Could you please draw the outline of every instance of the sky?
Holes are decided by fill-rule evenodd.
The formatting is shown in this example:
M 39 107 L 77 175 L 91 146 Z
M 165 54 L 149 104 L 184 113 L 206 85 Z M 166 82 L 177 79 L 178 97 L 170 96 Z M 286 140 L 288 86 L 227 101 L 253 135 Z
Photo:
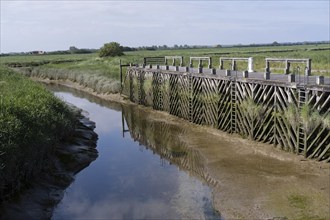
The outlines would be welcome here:
M 0 0 L 0 53 L 17 52 L 24 52 L 36 50 L 50 51 L 59 50 L 68 50 L 71 45 L 80 48 L 99 48 L 105 43 L 115 41 L 124 46 L 136 47 L 141 46 L 164 45 L 217 45 L 244 44 L 282 42 L 293 42 L 330 40 L 330 0 L 304 0 L 282 0 L 272 1 L 268 0 L 240 1 L 235 0 L 229 1 L 173 1 L 136 1 L 84 0 L 80 1 L 60 0 Z

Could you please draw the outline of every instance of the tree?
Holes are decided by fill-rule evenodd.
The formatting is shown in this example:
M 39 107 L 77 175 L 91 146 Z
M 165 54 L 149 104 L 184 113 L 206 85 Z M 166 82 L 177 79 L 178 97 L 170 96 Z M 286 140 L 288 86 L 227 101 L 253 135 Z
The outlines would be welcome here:
M 71 52 L 69 53 L 73 53 L 72 54 L 77 52 L 79 49 L 78 48 L 74 46 L 70 46 L 69 51 Z
M 278 46 L 280 44 L 276 41 L 275 41 L 271 44 L 274 46 Z
M 111 42 L 109 43 L 105 43 L 103 47 L 100 48 L 99 52 L 99 56 L 102 57 L 110 57 L 119 56 L 123 55 L 123 47 L 121 47 L 119 43 L 115 42 Z

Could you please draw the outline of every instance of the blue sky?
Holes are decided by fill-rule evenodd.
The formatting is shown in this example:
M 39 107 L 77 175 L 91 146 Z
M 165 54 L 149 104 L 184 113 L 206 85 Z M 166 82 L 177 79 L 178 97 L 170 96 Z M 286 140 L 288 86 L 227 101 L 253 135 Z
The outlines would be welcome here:
M 51 51 L 56 50 L 65 50 L 72 46 L 80 48 L 98 48 L 107 42 L 116 41 L 125 46 L 140 46 L 185 44 L 192 45 L 241 44 L 258 43 L 312 41 L 329 40 L 330 1 L 243 1 L 110 1 L 104 0 L 100 1 L 36 0 L 22 1 L 14 0 L 1 0 L 0 53 L 39 50 Z

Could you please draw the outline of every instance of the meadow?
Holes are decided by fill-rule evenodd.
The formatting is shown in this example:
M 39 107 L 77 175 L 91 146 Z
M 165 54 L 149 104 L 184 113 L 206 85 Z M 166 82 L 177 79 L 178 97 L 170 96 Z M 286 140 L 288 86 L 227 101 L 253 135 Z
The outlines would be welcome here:
M 119 67 L 120 61 L 124 64 L 132 63 L 133 64 L 142 64 L 144 57 L 179 56 L 184 56 L 183 65 L 189 66 L 189 57 L 202 57 L 206 56 L 212 58 L 212 66 L 219 69 L 219 57 L 253 57 L 254 61 L 254 70 L 258 72 L 264 72 L 265 66 L 265 58 L 308 58 L 312 59 L 312 75 L 322 75 L 328 77 L 330 76 L 330 44 L 321 44 L 319 45 L 272 46 L 254 47 L 236 47 L 189 49 L 149 50 L 144 50 L 125 52 L 123 56 L 115 57 L 99 58 L 97 53 L 89 54 L 51 55 L 34 55 L 12 56 L 0 57 L 1 64 L 13 67 L 26 67 L 19 70 L 29 76 L 45 78 L 70 80 L 91 88 L 98 92 L 118 92 L 120 88 L 119 80 L 120 78 L 120 69 Z M 298 74 L 302 74 L 306 64 L 298 63 L 291 65 L 291 72 Z M 284 63 L 271 64 L 272 73 L 279 74 L 283 74 Z M 246 70 L 248 65 L 244 62 L 237 62 L 237 66 L 238 70 Z M 224 68 L 228 69 L 232 68 L 230 62 L 224 62 Z M 203 62 L 205 68 L 207 63 Z M 168 65 L 171 65 L 171 61 L 169 61 Z

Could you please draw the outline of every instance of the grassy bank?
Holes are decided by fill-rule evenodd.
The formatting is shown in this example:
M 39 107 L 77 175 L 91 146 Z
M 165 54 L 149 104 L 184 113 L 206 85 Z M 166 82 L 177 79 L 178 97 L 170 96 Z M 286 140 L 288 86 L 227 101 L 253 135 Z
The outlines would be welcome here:
M 47 164 L 47 157 L 57 143 L 64 137 L 69 134 L 74 127 L 76 122 L 76 117 L 65 104 L 51 93 L 41 86 L 20 75 L 9 69 L 0 66 L 0 201 L 14 194 L 31 181 L 32 178 L 39 173 Z

